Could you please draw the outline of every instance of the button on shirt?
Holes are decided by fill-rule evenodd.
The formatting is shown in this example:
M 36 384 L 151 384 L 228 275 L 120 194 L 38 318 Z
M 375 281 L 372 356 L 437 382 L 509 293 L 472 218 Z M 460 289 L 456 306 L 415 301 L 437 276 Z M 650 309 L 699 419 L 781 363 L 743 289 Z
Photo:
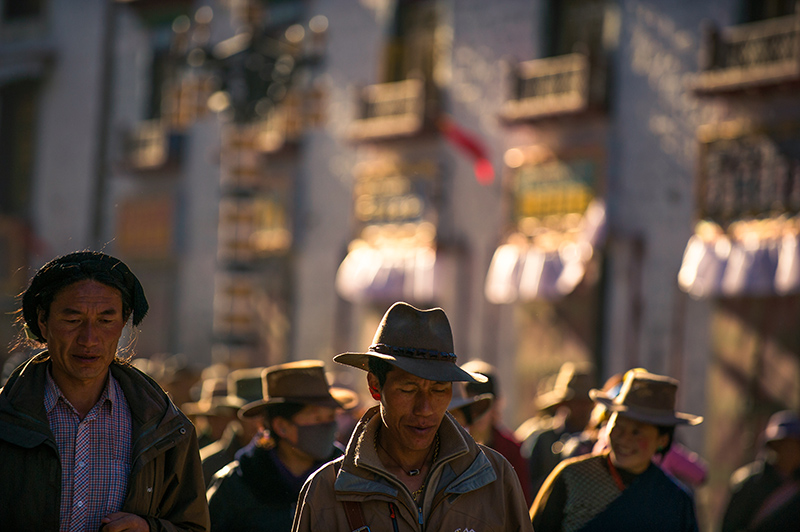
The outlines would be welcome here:
M 58 387 L 48 371 L 44 401 L 47 417 L 59 451 L 62 469 L 60 515 L 60 531 L 99 531 L 101 518 L 111 513 L 120 511 L 125 497 L 131 458 L 131 413 L 123 392 L 118 383 L 111 374 L 100 398 L 83 420 Z

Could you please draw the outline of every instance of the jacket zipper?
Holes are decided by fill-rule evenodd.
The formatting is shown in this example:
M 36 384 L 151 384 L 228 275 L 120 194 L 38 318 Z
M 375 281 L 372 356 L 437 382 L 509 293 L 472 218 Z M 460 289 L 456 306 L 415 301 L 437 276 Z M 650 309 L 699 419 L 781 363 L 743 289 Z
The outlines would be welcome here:
M 390 502 L 389 504 L 390 514 L 390 519 L 391 517 L 394 532 L 399 532 L 398 524 L 394 504 Z

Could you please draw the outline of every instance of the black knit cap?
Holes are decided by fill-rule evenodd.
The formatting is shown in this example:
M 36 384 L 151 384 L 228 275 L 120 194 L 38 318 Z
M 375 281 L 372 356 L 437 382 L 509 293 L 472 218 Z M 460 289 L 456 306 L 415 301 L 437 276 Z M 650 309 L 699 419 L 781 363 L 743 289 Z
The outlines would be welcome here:
M 67 254 L 52 260 L 38 270 L 22 297 L 22 305 L 23 317 L 32 334 L 38 341 L 45 342 L 38 325 L 38 309 L 45 306 L 45 300 L 51 300 L 60 289 L 79 281 L 90 279 L 118 289 L 121 294 L 124 308 L 132 313 L 134 326 L 138 326 L 146 314 L 149 308 L 143 289 L 138 279 L 122 261 L 100 252 L 84 251 Z

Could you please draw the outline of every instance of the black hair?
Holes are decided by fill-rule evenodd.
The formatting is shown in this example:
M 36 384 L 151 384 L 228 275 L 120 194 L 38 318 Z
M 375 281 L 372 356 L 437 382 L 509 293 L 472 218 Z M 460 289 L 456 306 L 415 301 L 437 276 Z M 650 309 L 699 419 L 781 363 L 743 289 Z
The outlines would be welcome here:
M 657 450 L 656 454 L 660 454 L 663 458 L 670 449 L 674 439 L 675 425 L 661 426 L 657 425 L 656 427 L 658 431 L 659 436 L 664 435 L 668 435 L 668 440 L 667 444 Z
M 394 366 L 385 360 L 375 357 L 368 357 L 368 366 L 369 372 L 373 373 L 378 379 L 380 387 L 383 388 L 386 381 L 388 372 L 392 370 Z
M 93 280 L 118 290 L 122 301 L 122 316 L 125 323 L 132 314 L 134 327 L 139 324 L 147 312 L 149 307 L 142 287 L 138 279 L 122 261 L 100 252 L 83 251 L 68 254 L 54 259 L 39 269 L 31 281 L 29 286 L 20 296 L 22 304 L 18 321 L 30 331 L 30 343 L 46 343 L 39 329 L 38 321 L 40 312 L 45 322 L 49 317 L 51 304 L 59 292 L 72 284 L 86 280 Z
M 474 419 L 472 405 L 466 405 L 460 409 L 463 415 L 464 415 L 465 421 L 468 426 L 473 424 Z

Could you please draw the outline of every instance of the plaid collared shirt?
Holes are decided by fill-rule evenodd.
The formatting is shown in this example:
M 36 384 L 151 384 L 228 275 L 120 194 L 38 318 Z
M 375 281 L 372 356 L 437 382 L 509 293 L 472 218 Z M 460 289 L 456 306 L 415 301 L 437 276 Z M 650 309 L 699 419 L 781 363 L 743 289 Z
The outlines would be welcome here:
M 82 421 L 75 409 L 65 397 L 48 372 L 44 403 L 49 423 L 57 444 L 62 464 L 60 516 L 60 532 L 95 531 L 100 529 L 100 522 L 103 517 L 121 509 L 126 492 L 127 482 L 131 464 L 131 437 L 132 425 L 130 408 L 118 383 L 110 373 L 108 381 L 100 399 Z

